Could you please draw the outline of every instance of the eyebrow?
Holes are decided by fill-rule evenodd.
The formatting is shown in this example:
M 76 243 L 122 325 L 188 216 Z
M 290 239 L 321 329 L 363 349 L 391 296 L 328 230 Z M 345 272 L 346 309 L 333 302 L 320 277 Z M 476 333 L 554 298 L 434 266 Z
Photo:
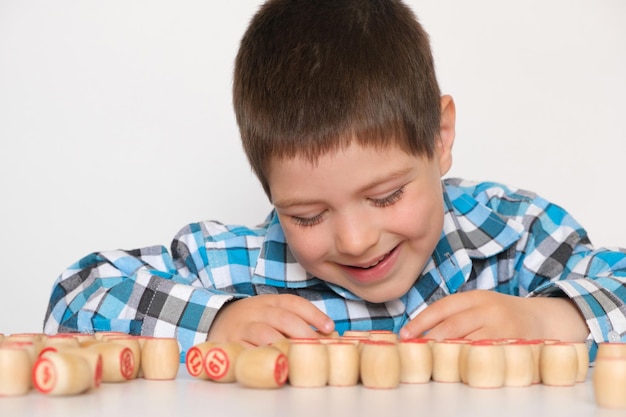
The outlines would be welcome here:
M 412 167 L 408 167 L 393 172 L 389 175 L 385 175 L 384 178 L 376 178 L 369 183 L 365 185 L 358 190 L 358 193 L 363 193 L 382 184 L 396 179 L 405 175 L 411 171 Z M 273 202 L 274 207 L 285 208 L 293 206 L 301 206 L 317 204 L 322 201 L 314 198 L 310 199 L 287 198 Z

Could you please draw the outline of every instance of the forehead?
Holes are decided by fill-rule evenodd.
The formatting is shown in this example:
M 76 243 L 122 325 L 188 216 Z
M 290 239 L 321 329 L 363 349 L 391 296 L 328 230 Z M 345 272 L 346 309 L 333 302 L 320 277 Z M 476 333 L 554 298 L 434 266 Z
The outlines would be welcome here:
M 261 148 L 263 152 L 259 153 L 263 162 L 266 177 L 270 169 L 286 160 L 296 160 L 303 164 L 307 162 L 312 166 L 316 166 L 319 160 L 333 156 L 355 147 L 366 149 L 371 149 L 383 152 L 392 149 L 402 149 L 409 153 L 417 154 L 419 152 L 411 146 L 409 138 L 405 130 L 396 123 L 359 129 L 352 127 L 342 130 L 341 133 L 331 132 L 300 136 L 290 136 L 271 141 Z
M 315 194 L 350 193 L 394 178 L 414 168 L 417 162 L 421 159 L 406 152 L 397 146 L 390 146 L 383 148 L 368 146 L 363 146 L 355 143 L 334 152 L 327 152 L 312 160 L 300 155 L 287 158 L 274 158 L 269 162 L 268 181 L 274 201 L 306 194 L 310 197 Z

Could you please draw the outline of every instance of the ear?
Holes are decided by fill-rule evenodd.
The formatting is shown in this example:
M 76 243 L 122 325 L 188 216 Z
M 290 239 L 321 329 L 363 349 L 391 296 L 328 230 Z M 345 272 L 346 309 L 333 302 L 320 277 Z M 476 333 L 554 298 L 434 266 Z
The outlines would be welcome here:
M 441 115 L 439 137 L 437 138 L 436 149 L 436 156 L 439 160 L 440 174 L 442 176 L 448 172 L 452 165 L 452 152 L 455 136 L 455 124 L 456 114 L 455 105 L 452 97 L 448 95 L 444 95 L 441 99 Z

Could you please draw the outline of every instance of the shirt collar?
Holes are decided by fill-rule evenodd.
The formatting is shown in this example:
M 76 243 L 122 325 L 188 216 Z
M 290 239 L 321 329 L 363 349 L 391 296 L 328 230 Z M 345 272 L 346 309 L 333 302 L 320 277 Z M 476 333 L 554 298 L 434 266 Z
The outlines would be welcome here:
M 421 275 L 429 274 L 438 277 L 437 281 L 445 281 L 449 293 L 453 293 L 468 279 L 472 265 L 471 259 L 481 259 L 493 256 L 505 250 L 520 238 L 522 225 L 511 219 L 504 218 L 468 194 L 455 187 L 444 187 L 444 224 L 441 236 L 430 261 L 425 267 Z M 268 227 L 252 279 L 253 284 L 267 285 L 284 288 L 303 288 L 321 284 L 326 284 L 344 298 L 359 299 L 348 291 L 335 285 L 328 284 L 306 272 L 293 256 L 286 242 L 277 214 L 273 212 L 269 218 Z
M 506 250 L 519 240 L 523 227 L 520 223 L 510 218 L 503 217 L 484 204 L 480 203 L 472 196 L 453 186 L 444 187 L 444 223 L 441 237 L 429 262 L 422 271 L 421 276 L 430 276 L 428 282 L 436 282 L 448 294 L 455 293 L 469 278 L 472 268 L 472 259 L 484 259 L 495 256 Z M 419 286 L 419 280 L 415 285 Z

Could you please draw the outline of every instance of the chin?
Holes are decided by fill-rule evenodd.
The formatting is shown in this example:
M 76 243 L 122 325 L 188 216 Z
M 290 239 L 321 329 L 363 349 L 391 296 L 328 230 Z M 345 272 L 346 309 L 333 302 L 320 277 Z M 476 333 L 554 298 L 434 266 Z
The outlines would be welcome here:
M 384 303 L 396 300 L 406 293 L 394 294 L 396 293 L 388 294 L 370 294 L 372 295 L 354 293 L 365 301 L 378 304 L 380 303 Z

